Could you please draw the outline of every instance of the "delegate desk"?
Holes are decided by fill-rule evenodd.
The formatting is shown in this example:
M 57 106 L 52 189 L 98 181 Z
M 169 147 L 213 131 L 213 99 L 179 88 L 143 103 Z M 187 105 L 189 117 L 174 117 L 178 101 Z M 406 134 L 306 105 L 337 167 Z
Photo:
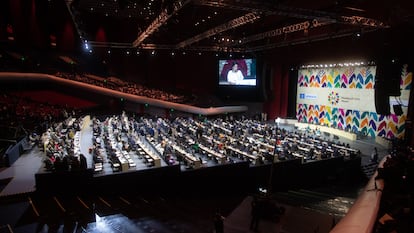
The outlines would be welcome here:
M 338 149 L 339 151 L 343 151 L 345 154 L 345 156 L 356 155 L 358 154 L 358 150 L 351 148 L 345 147 L 340 145 L 332 144 L 332 147 L 334 147 Z
M 259 140 L 257 140 L 251 137 L 248 137 L 248 140 L 254 142 L 263 146 L 267 148 L 268 149 L 270 150 L 268 151 L 273 151 L 275 147 L 267 143 L 263 142 Z
M 243 156 L 248 158 L 249 159 L 253 160 L 253 164 L 255 164 L 256 166 L 257 162 L 257 157 L 249 154 L 238 149 L 231 146 L 227 146 L 225 147 Z
M 214 123 L 212 123 L 213 127 L 218 128 L 224 131 L 225 132 L 230 135 L 232 134 L 232 131 L 224 127 Z
M 220 164 L 224 164 L 226 160 L 226 156 L 208 148 L 209 147 L 206 147 L 200 144 L 198 144 L 199 148 L 201 149 L 209 154 L 214 155 L 212 156 L 216 157 Z
M 146 154 L 151 157 L 152 161 L 149 162 L 153 162 L 155 168 L 156 167 L 161 167 L 161 158 L 151 150 L 145 145 L 144 144 L 142 140 L 144 140 L 137 136 L 135 137 L 137 144 L 138 142 L 139 147 L 141 147 Z
M 299 128 L 300 129 L 304 129 L 309 128 L 313 130 L 319 129 L 322 132 L 324 132 L 332 134 L 338 136 L 340 136 L 353 141 L 357 140 L 357 136 L 355 133 L 349 132 L 344 131 L 344 130 L 332 128 L 330 127 L 318 125 L 303 123 L 295 123 L 295 127 Z
M 199 168 L 201 166 L 201 162 L 194 156 L 184 150 L 177 145 L 173 144 L 172 147 L 172 148 L 180 153 L 191 165 L 194 169 Z

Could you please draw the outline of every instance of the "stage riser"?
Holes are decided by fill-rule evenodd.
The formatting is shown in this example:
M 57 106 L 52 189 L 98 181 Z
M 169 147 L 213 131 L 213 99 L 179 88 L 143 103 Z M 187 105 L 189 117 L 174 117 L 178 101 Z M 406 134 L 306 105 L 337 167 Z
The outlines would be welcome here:
M 273 168 L 269 165 L 250 167 L 248 162 L 238 163 L 186 171 L 180 171 L 180 166 L 174 166 L 150 169 L 141 171 L 127 172 L 103 176 L 94 176 L 91 170 L 80 173 L 48 173 L 36 174 L 36 184 L 37 192 L 44 193 L 100 193 L 116 194 L 128 192 L 147 194 L 161 193 L 166 195 L 219 194 L 225 192 L 256 192 L 260 188 L 268 188 L 271 168 L 273 169 L 272 184 L 272 190 L 286 190 L 291 188 L 312 186 L 328 182 L 345 181 L 352 182 L 353 178 L 357 179 L 356 174 L 360 174 L 360 158 L 344 161 L 342 157 L 320 161 L 302 164 L 300 160 L 286 161 L 274 164 Z

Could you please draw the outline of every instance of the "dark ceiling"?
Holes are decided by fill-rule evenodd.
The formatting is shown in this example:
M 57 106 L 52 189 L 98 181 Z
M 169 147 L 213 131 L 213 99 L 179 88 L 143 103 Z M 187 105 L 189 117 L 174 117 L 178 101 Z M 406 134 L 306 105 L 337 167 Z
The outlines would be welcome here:
M 82 38 L 95 47 L 131 48 L 154 49 L 214 51 L 260 51 L 288 45 L 300 44 L 348 36 L 361 36 L 371 32 L 385 30 L 396 27 L 403 27 L 412 30 L 414 23 L 414 17 L 413 8 L 410 1 L 344 0 L 278 0 L 224 0 L 218 1 L 204 0 L 75 0 L 67 0 L 73 19 Z

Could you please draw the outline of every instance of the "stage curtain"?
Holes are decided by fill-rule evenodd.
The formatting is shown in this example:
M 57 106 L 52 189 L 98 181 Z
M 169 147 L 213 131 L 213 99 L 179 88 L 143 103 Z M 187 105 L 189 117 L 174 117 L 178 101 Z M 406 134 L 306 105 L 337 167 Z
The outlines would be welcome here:
M 271 77 L 272 81 L 270 83 L 271 87 L 269 87 L 270 91 L 269 90 L 270 94 L 267 100 L 264 105 L 264 112 L 266 112 L 268 116 L 266 117 L 269 119 L 274 119 L 278 117 L 287 117 L 288 107 L 289 74 L 288 70 L 283 66 L 279 64 L 272 64 L 271 70 L 272 68 Z

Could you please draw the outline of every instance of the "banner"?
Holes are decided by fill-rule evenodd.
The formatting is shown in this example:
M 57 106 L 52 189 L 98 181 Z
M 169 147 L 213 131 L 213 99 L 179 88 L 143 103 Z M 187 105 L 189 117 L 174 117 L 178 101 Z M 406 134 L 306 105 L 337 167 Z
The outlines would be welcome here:
M 398 137 L 403 139 L 405 131 L 405 122 L 412 79 L 412 73 L 407 73 L 407 66 L 403 65 L 401 72 L 401 96 L 397 97 L 390 97 L 391 114 L 387 116 L 377 114 L 375 108 L 375 82 L 376 66 L 370 66 L 346 67 L 324 68 L 316 68 L 300 69 L 298 75 L 297 102 L 297 108 L 296 115 L 299 122 L 310 123 L 324 125 L 371 136 L 373 137 L 378 136 L 390 138 Z M 402 105 L 403 115 L 396 115 L 393 111 L 393 105 Z

